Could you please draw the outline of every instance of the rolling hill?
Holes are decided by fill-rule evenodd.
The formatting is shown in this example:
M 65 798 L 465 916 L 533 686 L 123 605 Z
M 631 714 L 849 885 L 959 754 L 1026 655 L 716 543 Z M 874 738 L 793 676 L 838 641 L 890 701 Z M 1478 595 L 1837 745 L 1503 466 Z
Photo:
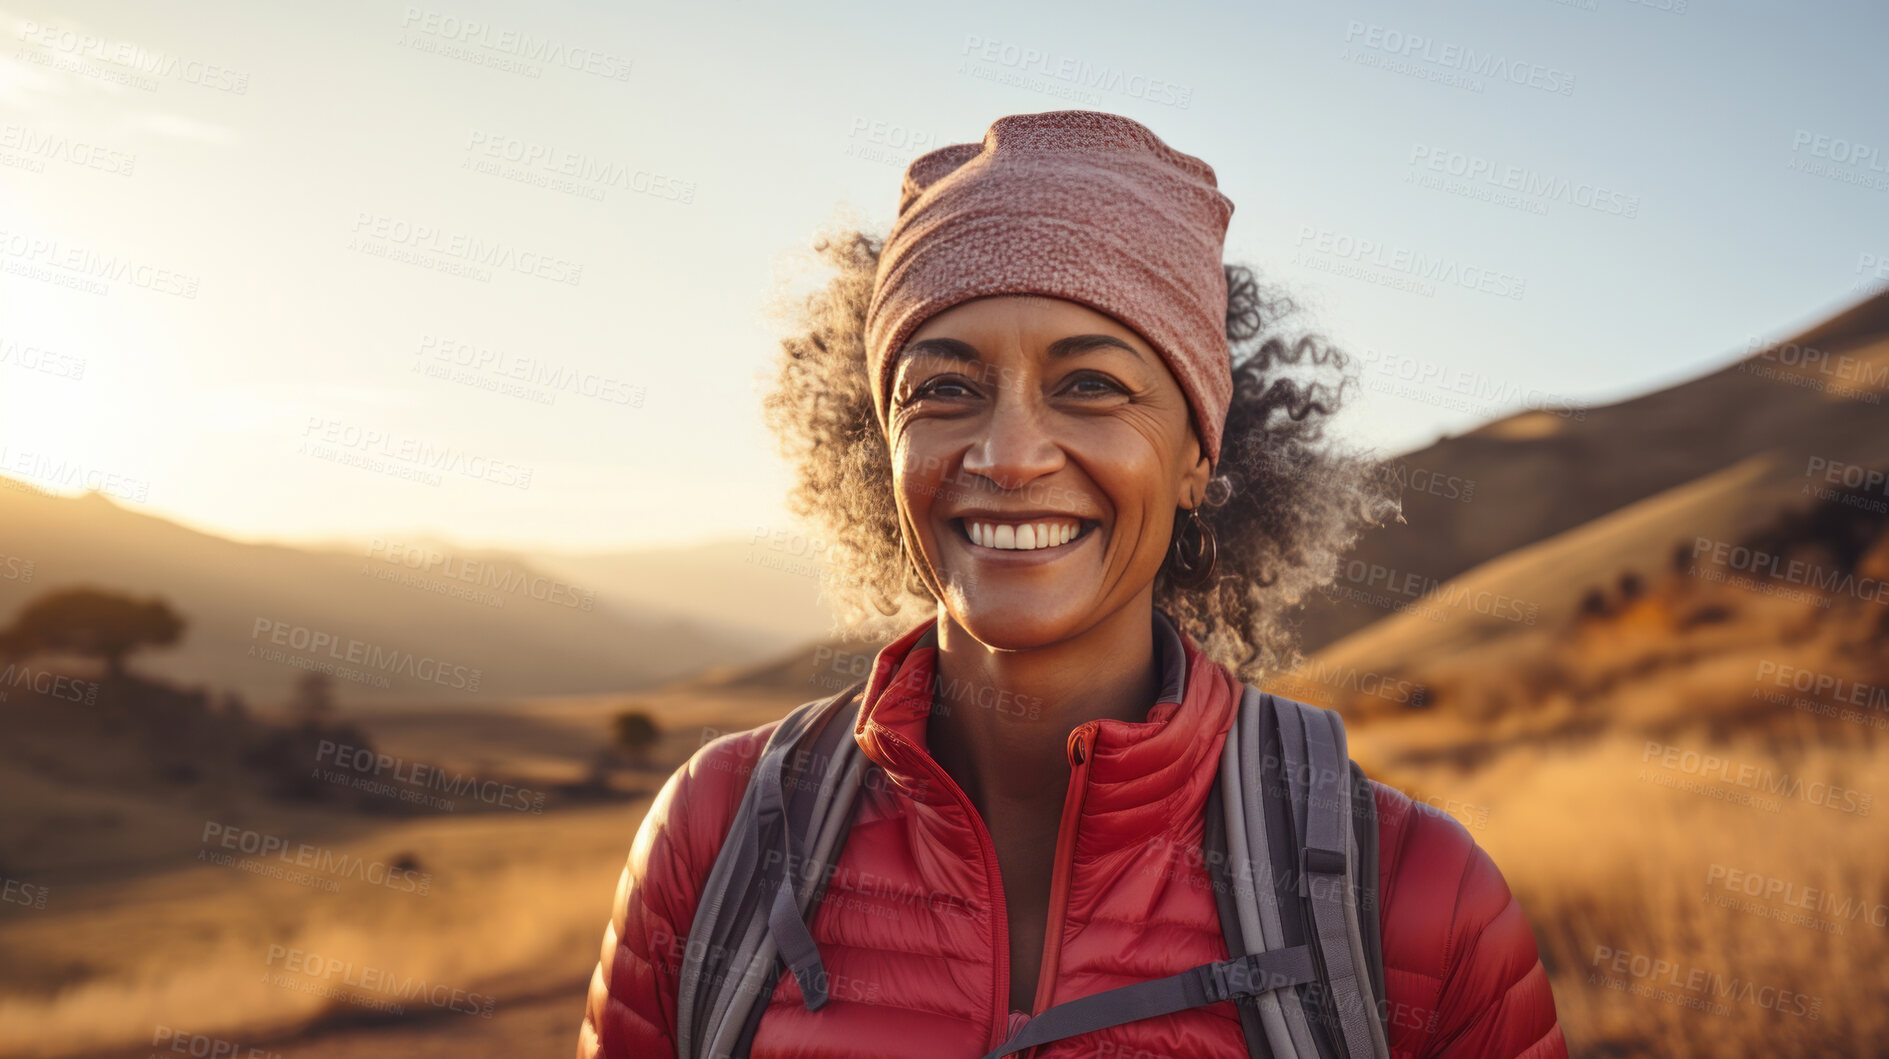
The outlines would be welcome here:
M 94 492 L 73 499 L 51 495 L 12 478 L 0 480 L 0 621 L 9 621 L 25 601 L 50 589 L 84 584 L 167 599 L 189 622 L 176 648 L 133 655 L 132 667 L 165 678 L 235 690 L 261 703 L 283 700 L 303 666 L 323 662 L 337 667 L 336 693 L 344 701 L 482 703 L 519 695 L 625 690 L 667 681 L 713 665 L 745 662 L 781 648 L 784 637 L 695 615 L 678 614 L 500 553 L 414 553 L 373 546 L 352 551 L 235 542 L 127 508 Z
M 1555 587 L 1569 572 L 1594 573 L 1616 566 L 1663 562 L 1674 536 L 1723 537 L 1764 518 L 1812 482 L 1811 468 L 1880 466 L 1889 459 L 1889 292 L 1871 298 L 1791 339 L 1692 380 L 1610 405 L 1555 412 L 1526 410 L 1402 456 L 1393 462 L 1416 483 L 1459 480 L 1471 489 L 1405 488 L 1405 523 L 1370 531 L 1349 555 L 1333 597 L 1308 604 L 1301 633 L 1308 652 L 1335 643 L 1436 586 L 1488 562 L 1548 562 L 1530 588 L 1492 575 L 1552 611 L 1570 603 Z M 1576 537 L 1527 559 L 1516 553 L 1563 534 Z

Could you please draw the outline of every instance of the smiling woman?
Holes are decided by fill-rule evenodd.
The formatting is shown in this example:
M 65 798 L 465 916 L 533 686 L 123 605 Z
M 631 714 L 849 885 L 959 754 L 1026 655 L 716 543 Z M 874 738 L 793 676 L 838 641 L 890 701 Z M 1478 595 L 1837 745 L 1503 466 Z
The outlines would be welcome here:
M 764 726 L 714 740 L 674 774 L 647 813 L 623 874 L 579 1040 L 578 1056 L 1070 1056 L 1566 1056 L 1551 996 L 1527 921 L 1494 865 L 1452 817 L 1425 812 L 1347 763 L 1337 715 L 1259 693 L 1247 683 L 1299 661 L 1288 622 L 1362 530 L 1399 510 L 1390 477 L 1322 438 L 1346 381 L 1347 358 L 1318 339 L 1279 331 L 1293 304 L 1220 256 L 1231 207 L 1206 164 L 1119 115 L 1062 111 L 1000 118 L 983 139 L 923 154 L 906 171 L 898 220 L 884 241 L 856 231 L 821 244 L 835 276 L 807 303 L 765 410 L 797 472 L 795 511 L 825 527 L 847 617 L 925 615 L 877 653 L 869 682 Z

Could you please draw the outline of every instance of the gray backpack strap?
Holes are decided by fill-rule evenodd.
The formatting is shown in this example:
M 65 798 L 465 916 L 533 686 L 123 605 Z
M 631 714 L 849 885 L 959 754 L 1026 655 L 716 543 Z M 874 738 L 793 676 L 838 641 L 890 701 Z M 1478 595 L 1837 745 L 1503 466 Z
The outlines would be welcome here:
M 1254 735 L 1258 726 L 1257 691 L 1247 688 L 1223 746 L 1217 790 L 1233 878 L 1229 894 L 1236 916 L 1230 928 L 1223 914 L 1223 928 L 1230 952 L 1239 951 L 1263 951 L 1285 947 L 1279 930 L 1278 909 L 1270 863 L 1265 860 L 1264 820 L 1254 821 L 1249 808 L 1263 796 L 1255 783 L 1258 769 L 1251 766 Z M 1300 1059 L 1294 1029 L 1287 1024 L 1291 1008 L 1298 1006 L 1289 997 L 1284 1005 L 1278 995 L 1264 994 L 1251 1003 L 1263 1030 L 1265 1049 L 1273 1059 Z M 1248 1051 L 1256 1051 L 1261 1042 L 1248 1030 Z
M 1000 1059 L 1023 1049 L 1083 1033 L 1241 997 L 1257 995 L 1316 980 L 1317 972 L 1308 946 L 1295 946 L 1201 965 L 1162 979 L 1140 982 L 1058 1004 L 1030 1019 L 1005 1043 L 982 1058 Z
M 1264 888 L 1259 892 L 1261 917 L 1270 947 L 1310 942 L 1310 932 L 1304 929 L 1302 902 L 1290 885 L 1297 879 L 1298 811 L 1303 809 L 1303 796 L 1294 797 L 1295 781 L 1304 770 L 1292 768 L 1282 749 L 1281 731 L 1272 699 L 1249 684 L 1242 700 L 1241 769 L 1248 795 L 1241 804 L 1250 855 Z M 1312 1000 L 1302 994 L 1279 998 L 1283 1021 L 1291 1039 L 1291 1053 L 1301 1059 L 1316 1059 L 1323 1054 L 1307 1013 Z
M 677 990 L 677 1039 L 678 1057 L 696 1056 L 695 1042 L 706 1028 L 711 998 L 707 995 L 725 975 L 740 937 L 733 934 L 736 922 L 745 926 L 747 919 L 739 897 L 729 898 L 735 891 L 734 880 L 751 878 L 758 867 L 758 852 L 745 837 L 754 831 L 755 800 L 751 773 L 748 792 L 741 801 L 716 860 L 704 882 L 693 922 L 683 952 Z
M 724 903 L 739 911 L 716 936 L 710 956 L 726 956 L 720 980 L 709 983 L 706 1003 L 698 998 L 697 1045 L 716 1058 L 736 1055 L 757 1028 L 780 969 L 777 957 L 783 950 L 802 987 L 803 1002 L 811 1009 L 825 1004 L 827 976 L 803 919 L 815 892 L 824 892 L 827 865 L 819 848 L 830 854 L 835 843 L 832 830 L 846 821 L 831 818 L 833 809 L 848 817 L 863 758 L 851 736 L 850 713 L 839 705 L 850 704 L 850 697 L 837 697 L 811 706 L 813 735 L 795 739 L 791 731 L 765 753 L 746 794 L 754 801 L 753 832 L 730 833 L 749 849 L 757 839 L 761 849 L 759 874 L 731 876 L 737 900 Z M 743 930 L 732 948 L 718 938 L 737 930 Z M 856 785 L 836 800 L 836 790 L 849 779 Z M 814 884 L 802 895 L 796 878 Z
M 829 768 L 819 790 L 819 799 L 810 815 L 790 804 L 789 815 L 799 822 L 797 834 L 815 835 L 805 862 L 813 871 L 812 888 L 801 895 L 797 906 L 804 921 L 823 898 L 830 870 L 851 826 L 853 806 L 868 766 L 863 754 L 854 753 L 843 772 Z M 747 1056 L 767 1006 L 764 1000 L 772 994 L 781 966 L 773 936 L 763 933 L 747 974 L 761 984 L 743 995 L 744 1004 L 731 1004 L 718 1030 L 711 1038 L 710 1057 Z M 827 982 L 823 964 L 817 964 L 815 973 L 823 987 Z M 802 1002 L 811 1006 L 812 999 L 803 993 Z M 758 921 L 752 927 L 761 928 L 766 925 Z
M 1203 860 L 1208 870 L 1222 932 L 1227 944 L 1230 957 L 1245 955 L 1264 947 L 1245 940 L 1246 932 L 1241 923 L 1241 908 L 1235 895 L 1236 879 L 1243 868 L 1232 868 L 1229 864 L 1228 831 L 1222 791 L 1224 783 L 1217 782 L 1209 788 L 1202 842 Z M 1266 1041 L 1266 1028 L 1257 1002 L 1261 997 L 1243 997 L 1235 1000 L 1249 1059 L 1279 1059 Z M 1232 746 L 1236 734 L 1229 731 L 1227 743 Z
M 1379 827 L 1374 785 L 1354 761 L 1351 766 L 1354 795 L 1354 830 L 1356 839 L 1360 922 L 1365 958 L 1374 1001 L 1380 1011 L 1385 1010 L 1387 1001 L 1381 932 Z
M 1336 711 L 1324 710 L 1332 730 L 1338 760 L 1345 771 L 1337 787 L 1347 802 L 1343 835 L 1347 844 L 1347 871 L 1341 893 L 1353 971 L 1356 975 L 1358 1010 L 1370 1036 L 1370 1055 L 1377 1059 L 1389 1059 L 1387 1027 L 1380 1004 L 1383 999 L 1381 946 L 1378 934 L 1379 918 L 1375 897 L 1377 877 L 1375 815 L 1375 801 L 1367 784 L 1363 784 L 1365 805 L 1356 804 L 1362 772 L 1349 760 L 1342 721 Z M 1361 817 L 1369 821 L 1370 863 L 1368 869 L 1358 835 L 1362 828 L 1356 826 Z
M 761 754 L 715 862 L 703 884 L 683 959 L 678 987 L 677 1054 L 691 1059 L 712 1047 L 726 1024 L 744 1025 L 760 999 L 754 967 L 763 951 L 771 964 L 775 945 L 784 954 L 811 1009 L 826 1002 L 826 976 L 803 918 L 793 882 L 797 869 L 807 868 L 806 853 L 813 846 L 814 806 L 819 802 L 832 774 L 844 774 L 858 750 L 844 705 L 851 704 L 863 681 L 835 695 L 798 706 L 776 726 Z M 805 778 L 798 775 L 795 753 L 810 736 L 818 738 L 818 749 L 808 758 Z M 823 864 L 810 873 L 823 888 L 825 872 Z M 764 919 L 769 929 L 756 929 Z
M 1347 1059 L 1388 1056 L 1387 1042 L 1372 991 L 1359 927 L 1353 887 L 1356 876 L 1353 827 L 1354 790 L 1342 725 L 1335 712 L 1272 695 L 1281 741 L 1281 759 L 1292 794 L 1295 822 L 1301 825 L 1298 859 L 1298 892 L 1311 905 L 1310 931 L 1321 962 L 1333 1040 Z

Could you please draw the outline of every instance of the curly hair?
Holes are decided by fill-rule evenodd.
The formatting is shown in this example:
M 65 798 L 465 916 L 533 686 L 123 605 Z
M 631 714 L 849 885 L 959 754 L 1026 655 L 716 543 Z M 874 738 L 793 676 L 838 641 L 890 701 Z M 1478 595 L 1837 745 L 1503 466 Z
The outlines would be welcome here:
M 1210 656 L 1249 682 L 1302 663 L 1292 612 L 1313 592 L 1333 582 L 1339 561 L 1364 529 L 1401 515 L 1401 492 L 1386 464 L 1326 443 L 1324 429 L 1354 379 L 1346 355 L 1314 334 L 1280 334 L 1278 323 L 1298 310 L 1293 300 L 1243 265 L 1226 264 L 1229 299 L 1226 320 L 1234 383 L 1219 463 L 1199 514 L 1218 540 L 1218 557 L 1211 582 L 1192 589 L 1176 585 L 1165 562 L 1155 584 L 1155 603 Z M 877 419 L 867 364 L 865 321 L 884 239 L 846 223 L 815 237 L 813 252 L 831 274 L 822 287 L 782 305 L 787 322 L 775 386 L 763 398 L 764 417 L 795 473 L 788 510 L 825 532 L 823 580 L 844 634 L 879 638 L 912 626 L 909 607 L 931 615 L 937 600 L 919 577 L 902 538 L 888 441 Z

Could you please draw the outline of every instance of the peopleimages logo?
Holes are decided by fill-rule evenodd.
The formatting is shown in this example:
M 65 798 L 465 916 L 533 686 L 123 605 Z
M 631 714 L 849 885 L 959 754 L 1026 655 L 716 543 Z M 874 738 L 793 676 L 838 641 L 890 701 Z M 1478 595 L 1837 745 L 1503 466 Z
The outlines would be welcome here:
M 1418 63 L 1455 74 L 1513 83 L 1557 94 L 1570 95 L 1575 87 L 1575 74 L 1498 53 L 1485 51 L 1357 20 L 1348 20 L 1344 40 L 1347 45 L 1359 45 L 1409 63 Z M 1480 92 L 1479 82 L 1464 86 Z M 1410 72 L 1393 68 L 1393 72 Z
M 512 596 L 524 596 L 539 602 L 590 612 L 595 608 L 595 590 L 566 584 L 560 580 L 507 564 L 481 561 L 444 553 L 428 546 L 404 544 L 374 537 L 366 553 L 366 558 L 379 560 L 385 564 L 452 581 L 475 585 Z
M 632 64 L 628 58 L 594 48 L 574 45 L 547 37 L 537 37 L 511 29 L 503 29 L 475 19 L 465 19 L 435 10 L 406 6 L 400 25 L 404 31 L 527 61 L 557 66 L 617 81 L 629 80 Z
M 159 1023 L 154 1029 L 150 1046 L 161 1051 L 188 1055 L 202 1059 L 283 1059 L 282 1053 L 258 1047 L 245 1047 L 232 1040 L 199 1033 L 187 1033 Z
M 1811 156 L 1880 173 L 1889 173 L 1889 160 L 1879 148 L 1839 137 L 1833 137 L 1798 128 L 1793 135 L 1792 152 L 1807 151 Z
M 1778 687 L 1815 695 L 1825 701 L 1862 707 L 1889 712 L 1889 687 L 1847 679 L 1830 674 L 1768 660 L 1760 660 L 1755 681 L 1762 683 L 1768 681 Z
M 1816 1020 L 1821 1016 L 1822 998 L 1694 966 L 1684 966 L 1664 959 L 1601 945 L 1595 947 L 1588 983 L 1725 1015 L 1733 1010 L 1715 1000 L 1733 1000 L 1780 1013 Z M 1624 975 L 1630 978 L 1615 978 L 1611 975 Z M 1662 987 L 1671 986 L 1677 993 Z
M 1801 129 L 1795 130 L 1792 141 L 1792 155 L 1787 164 L 1790 169 L 1875 190 L 1889 190 L 1889 158 L 1876 146 Z
M 0 444 L 0 471 L 11 477 L 0 478 L 9 488 L 45 493 L 48 488 L 80 488 L 117 498 L 142 503 L 149 499 L 149 481 L 73 461 L 41 452 L 9 449 Z
M 176 79 L 184 83 L 236 94 L 246 94 L 250 73 L 147 48 L 129 40 L 117 40 L 23 19 L 16 36 L 21 40 L 73 58 L 86 57 L 138 73 Z
M 1640 197 L 1586 181 L 1575 181 L 1519 165 L 1434 145 L 1415 144 L 1409 161 L 1414 170 L 1458 178 L 1470 184 L 1481 184 L 1500 191 L 1514 192 L 1530 205 L 1522 207 L 1532 212 L 1543 212 L 1546 203 L 1557 203 L 1630 219 L 1636 218 L 1640 203 Z
M 71 281 L 61 285 L 79 284 L 91 293 L 109 294 L 109 283 L 125 283 L 144 290 L 191 299 L 198 297 L 199 277 L 124 255 L 106 255 L 87 247 L 0 230 L 0 264 L 8 272 L 51 282 Z
M 427 656 L 418 656 L 410 651 L 384 649 L 378 645 L 265 617 L 257 617 L 252 628 L 252 642 L 266 637 L 267 642 L 314 654 L 325 652 L 329 658 L 387 673 L 410 676 L 457 690 L 478 691 L 483 670 L 446 662 Z M 250 654 L 255 655 L 258 649 L 252 644 Z
M 553 364 L 539 357 L 502 350 L 453 337 L 428 333 L 422 336 L 417 355 L 422 361 L 463 369 L 522 387 L 518 394 L 542 394 L 546 399 L 537 403 L 553 404 L 560 393 L 595 399 L 607 403 L 642 408 L 646 395 L 646 388 L 579 368 Z
M 584 266 L 561 257 L 511 244 L 368 211 L 357 211 L 348 249 L 374 256 L 387 256 L 410 263 L 423 263 L 412 259 L 415 254 L 460 266 L 460 270 L 475 277 L 490 270 L 511 271 L 556 283 L 580 286 Z
M 1294 259 L 1299 263 L 1319 268 L 1318 258 L 1308 258 L 1303 251 L 1309 250 L 1326 257 L 1393 274 L 1412 284 L 1417 293 L 1431 294 L 1435 288 L 1423 289 L 1430 283 L 1440 283 L 1518 300 L 1525 295 L 1526 280 L 1520 277 L 1464 263 L 1454 259 L 1434 256 L 1308 224 L 1300 226 L 1296 243 L 1302 252 Z
M 89 706 L 95 704 L 101 685 L 95 681 L 89 681 L 44 669 L 34 670 L 29 664 L 21 662 L 9 662 L 0 674 L 0 702 L 6 701 L 12 689 L 25 687 L 42 696 L 80 703 Z
M 1092 97 L 1096 91 L 1116 92 L 1148 102 L 1189 109 L 1194 91 L 1192 86 L 1120 67 L 1093 63 L 1072 55 L 1058 55 L 1049 50 L 973 35 L 967 35 L 961 54 L 971 61 L 1005 67 L 1020 75 L 1033 75 L 1061 82 L 1071 90 L 1086 89 Z M 960 65 L 959 73 L 975 72 L 977 68 Z
M 1858 577 L 1855 573 L 1811 563 L 1781 554 L 1727 541 L 1696 537 L 1691 554 L 1694 560 L 1705 557 L 1716 566 L 1757 577 L 1804 586 L 1829 596 L 1844 595 L 1879 604 L 1889 604 L 1889 581 L 1869 576 Z
M 219 850 L 240 853 L 335 878 L 348 878 L 402 892 L 425 896 L 430 892 L 432 874 L 303 842 L 292 842 L 284 837 L 217 821 L 205 821 L 197 860 L 242 865 L 230 858 L 220 858 Z M 271 874 L 274 865 L 260 864 L 243 867 L 257 874 Z
M 18 341 L 9 337 L 0 337 L 0 365 L 11 365 L 20 369 L 41 372 L 55 377 L 76 381 L 84 379 L 87 362 L 85 358 L 74 355 L 62 353 L 30 344 L 23 345 Z
M 398 756 L 324 739 L 318 742 L 316 763 L 327 762 L 358 777 L 392 781 L 409 788 L 441 791 L 456 797 L 470 797 L 487 804 L 520 812 L 542 814 L 546 796 L 544 792 L 493 780 L 481 780 L 477 777 L 420 762 L 411 762 Z M 372 793 L 404 793 L 391 788 Z M 434 807 L 450 810 L 454 807 L 447 803 Z M 368 785 L 353 783 L 358 789 L 370 789 Z M 418 798 L 403 797 L 408 801 L 422 801 Z
M 42 163 L 47 160 L 61 161 L 77 167 L 95 169 L 110 175 L 132 176 L 137 156 L 57 133 L 44 132 L 14 123 L 0 124 L 0 150 L 15 151 L 35 162 Z
M 1791 907 L 1854 923 L 1860 920 L 1878 928 L 1889 928 L 1889 906 L 1882 902 L 1837 895 L 1829 890 L 1714 863 L 1707 870 L 1706 885 L 1768 901 L 1775 900 Z
M 1709 784 L 1717 784 L 1781 796 L 1833 811 L 1861 817 L 1869 816 L 1873 808 L 1873 794 L 1822 781 L 1811 781 L 1772 769 L 1769 765 L 1738 761 L 1711 753 L 1648 740 L 1643 751 L 1641 780 L 1649 778 L 1646 764 L 1657 760 L 1658 768 Z
M 383 1002 L 392 1013 L 405 1014 L 404 1004 L 388 1003 L 390 998 L 408 1002 L 419 1001 L 443 1010 L 490 1018 L 497 1002 L 493 995 L 476 993 L 430 981 L 423 977 L 402 974 L 337 958 L 331 958 L 306 950 L 271 943 L 264 965 L 272 970 L 278 967 L 336 989 L 345 986 L 365 991 L 358 998 Z M 322 993 L 351 1001 L 357 997 L 342 993 Z M 273 984 L 284 986 L 294 980 L 274 980 Z
M 696 190 L 696 183 L 663 175 L 616 160 L 599 158 L 587 153 L 535 142 L 493 131 L 474 129 L 469 134 L 466 149 L 470 155 L 513 164 L 529 171 L 539 171 L 545 176 L 568 177 L 577 184 L 596 190 L 613 188 L 691 204 Z
M 335 417 L 309 416 L 304 431 L 301 451 L 313 456 L 390 472 L 398 476 L 418 476 L 434 485 L 439 484 L 437 472 L 444 471 L 503 486 L 529 490 L 534 469 L 486 455 L 371 426 L 363 426 Z

